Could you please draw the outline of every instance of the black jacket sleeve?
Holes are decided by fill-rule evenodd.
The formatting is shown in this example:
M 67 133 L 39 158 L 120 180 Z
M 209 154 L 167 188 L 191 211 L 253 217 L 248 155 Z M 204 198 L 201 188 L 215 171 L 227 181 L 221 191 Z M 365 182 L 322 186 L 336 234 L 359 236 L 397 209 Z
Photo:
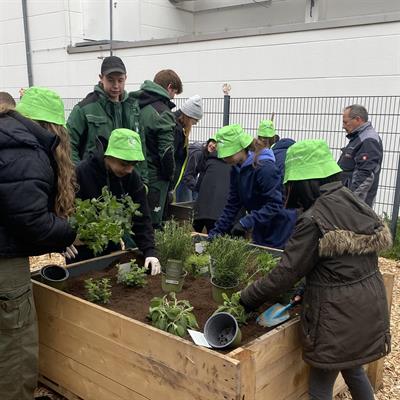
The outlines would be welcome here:
M 133 238 L 137 245 L 140 251 L 142 251 L 145 257 L 158 257 L 155 250 L 154 231 L 151 222 L 150 214 L 145 187 L 138 174 L 134 170 L 129 179 L 129 188 L 128 192 L 134 202 L 140 205 L 139 211 L 142 215 L 133 217 L 133 223 L 132 230 L 134 234 Z
M 200 150 L 198 151 L 193 151 L 191 155 L 189 156 L 187 165 L 184 176 L 183 177 L 183 182 L 190 190 L 195 191 L 196 189 L 197 177 L 198 175 L 197 166 L 202 157 L 202 151 Z
M 241 301 L 247 309 L 253 309 L 257 308 L 269 299 L 276 297 L 292 287 L 297 282 L 311 271 L 316 265 L 318 261 L 318 245 L 321 234 L 319 229 L 310 217 L 306 216 L 301 216 L 297 223 L 293 234 L 286 247 L 278 266 L 272 270 L 269 274 L 261 278 L 246 288 L 241 293 Z

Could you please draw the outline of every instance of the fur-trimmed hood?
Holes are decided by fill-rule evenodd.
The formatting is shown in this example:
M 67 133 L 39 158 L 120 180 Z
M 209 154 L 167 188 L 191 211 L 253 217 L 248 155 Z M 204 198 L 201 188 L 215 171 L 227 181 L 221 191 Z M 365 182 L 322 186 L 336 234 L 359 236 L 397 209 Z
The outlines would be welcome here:
M 389 229 L 382 219 L 366 204 L 358 199 L 350 190 L 344 187 L 340 183 L 336 182 L 325 185 L 321 187 L 321 196 L 316 202 L 313 208 L 312 217 L 318 225 L 322 233 L 322 237 L 319 242 L 319 255 L 329 257 L 347 254 L 351 255 L 362 254 L 377 253 L 392 246 L 392 237 Z

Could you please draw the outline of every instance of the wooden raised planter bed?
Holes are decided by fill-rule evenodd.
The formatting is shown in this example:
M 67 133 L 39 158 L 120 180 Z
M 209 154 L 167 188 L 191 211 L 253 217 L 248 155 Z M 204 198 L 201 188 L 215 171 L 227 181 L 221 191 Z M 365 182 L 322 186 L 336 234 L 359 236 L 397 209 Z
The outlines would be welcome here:
M 301 348 L 298 332 L 299 318 L 293 319 L 245 345 L 225 354 L 197 346 L 190 342 L 89 302 L 55 289 L 33 280 L 34 293 L 39 325 L 40 349 L 39 360 L 40 380 L 50 387 L 71 400 L 228 400 L 288 400 L 307 399 L 308 368 L 301 358 Z M 121 252 L 111 255 L 69 265 L 70 275 L 75 276 L 93 269 L 103 269 L 120 256 Z M 375 389 L 381 385 L 383 359 L 368 365 L 368 373 Z M 393 275 L 384 275 L 389 300 L 392 296 Z M 344 389 L 343 381 L 338 380 L 335 393 Z

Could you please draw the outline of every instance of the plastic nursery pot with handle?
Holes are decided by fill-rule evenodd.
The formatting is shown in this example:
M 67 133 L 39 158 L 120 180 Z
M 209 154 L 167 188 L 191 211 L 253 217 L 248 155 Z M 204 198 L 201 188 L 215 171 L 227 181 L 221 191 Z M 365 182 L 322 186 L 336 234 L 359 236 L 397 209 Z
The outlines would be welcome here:
M 220 349 L 224 349 L 232 347 L 236 347 L 240 345 L 241 339 L 241 332 L 237 322 L 235 318 L 230 314 L 225 312 L 221 312 L 213 315 L 206 321 L 204 329 L 204 334 L 207 341 L 213 348 Z
M 172 277 L 163 272 L 161 272 L 162 277 L 161 275 L 162 280 L 161 282 L 162 286 L 162 290 L 166 293 L 173 292 L 178 293 L 182 291 L 182 289 L 187 272 L 185 271 L 178 277 Z
M 40 273 L 41 278 L 42 282 L 57 289 L 62 290 L 66 287 L 66 283 L 69 277 L 69 271 L 65 267 L 58 265 L 54 264 L 50 264 L 45 266 L 41 268 Z

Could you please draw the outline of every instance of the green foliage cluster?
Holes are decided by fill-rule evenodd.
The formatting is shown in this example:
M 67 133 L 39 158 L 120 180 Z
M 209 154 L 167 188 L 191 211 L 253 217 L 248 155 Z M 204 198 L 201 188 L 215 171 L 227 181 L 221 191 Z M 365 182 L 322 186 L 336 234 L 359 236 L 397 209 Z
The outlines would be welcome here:
M 246 324 L 249 316 L 246 312 L 243 306 L 239 303 L 240 297 L 240 292 L 233 293 L 230 299 L 225 293 L 222 293 L 223 300 L 223 304 L 218 307 L 214 314 L 221 312 L 226 312 L 232 315 L 237 321 L 239 325 Z
M 186 270 L 192 275 L 196 277 L 197 277 L 203 274 L 209 270 L 210 259 L 210 255 L 206 253 L 202 253 L 204 254 L 193 254 L 189 256 L 186 260 L 185 265 Z
M 168 294 L 161 298 L 159 297 L 152 298 L 149 309 L 149 316 L 153 326 L 178 336 L 183 337 L 187 334 L 187 329 L 194 329 L 198 328 L 198 324 L 196 318 L 192 312 L 193 308 L 187 300 L 177 300 L 175 293 L 172 291 L 169 295 L 170 299 L 168 299 Z
M 260 252 L 255 258 L 253 264 L 255 265 L 249 273 L 252 274 L 248 278 L 247 283 L 249 284 L 256 278 L 269 274 L 277 265 L 280 258 L 276 257 L 271 254 L 267 252 Z
M 207 245 L 207 251 L 211 257 L 211 273 L 214 283 L 223 287 L 232 287 L 246 281 L 247 274 L 246 269 L 247 264 L 254 251 L 249 249 L 248 241 L 241 238 L 233 240 L 228 236 L 217 236 L 212 242 Z
M 135 215 L 140 215 L 138 210 L 139 205 L 132 202 L 131 197 L 127 195 L 119 199 L 112 195 L 106 186 L 102 190 L 102 195 L 98 198 L 84 200 L 76 198 L 75 211 L 74 215 L 70 218 L 70 222 L 73 228 L 77 230 L 78 238 L 96 254 L 101 253 L 107 246 L 110 241 L 114 242 L 115 244 L 119 243 L 122 238 L 125 234 L 132 234 L 132 220 Z
M 130 270 L 123 270 L 119 269 L 117 275 L 117 283 L 121 283 L 126 286 L 143 287 L 147 284 L 147 273 L 146 275 L 147 268 L 143 267 L 139 267 L 134 258 L 130 262 Z
M 112 293 L 111 290 L 110 278 L 105 278 L 97 280 L 89 279 L 85 280 L 85 287 L 87 291 L 87 299 L 92 302 L 105 304 L 108 303 Z
M 156 248 L 160 257 L 160 262 L 163 268 L 165 267 L 168 259 L 174 259 L 184 261 L 194 252 L 194 246 L 191 235 L 192 227 L 187 221 L 180 225 L 177 221 L 172 219 L 166 222 L 162 230 L 157 230 L 155 233 L 155 240 Z
M 391 248 L 380 253 L 380 256 L 383 257 L 396 260 L 400 260 L 400 219 L 397 220 L 396 234 L 395 241 L 394 239 L 393 245 Z M 387 218 L 387 222 L 390 226 L 390 222 Z

